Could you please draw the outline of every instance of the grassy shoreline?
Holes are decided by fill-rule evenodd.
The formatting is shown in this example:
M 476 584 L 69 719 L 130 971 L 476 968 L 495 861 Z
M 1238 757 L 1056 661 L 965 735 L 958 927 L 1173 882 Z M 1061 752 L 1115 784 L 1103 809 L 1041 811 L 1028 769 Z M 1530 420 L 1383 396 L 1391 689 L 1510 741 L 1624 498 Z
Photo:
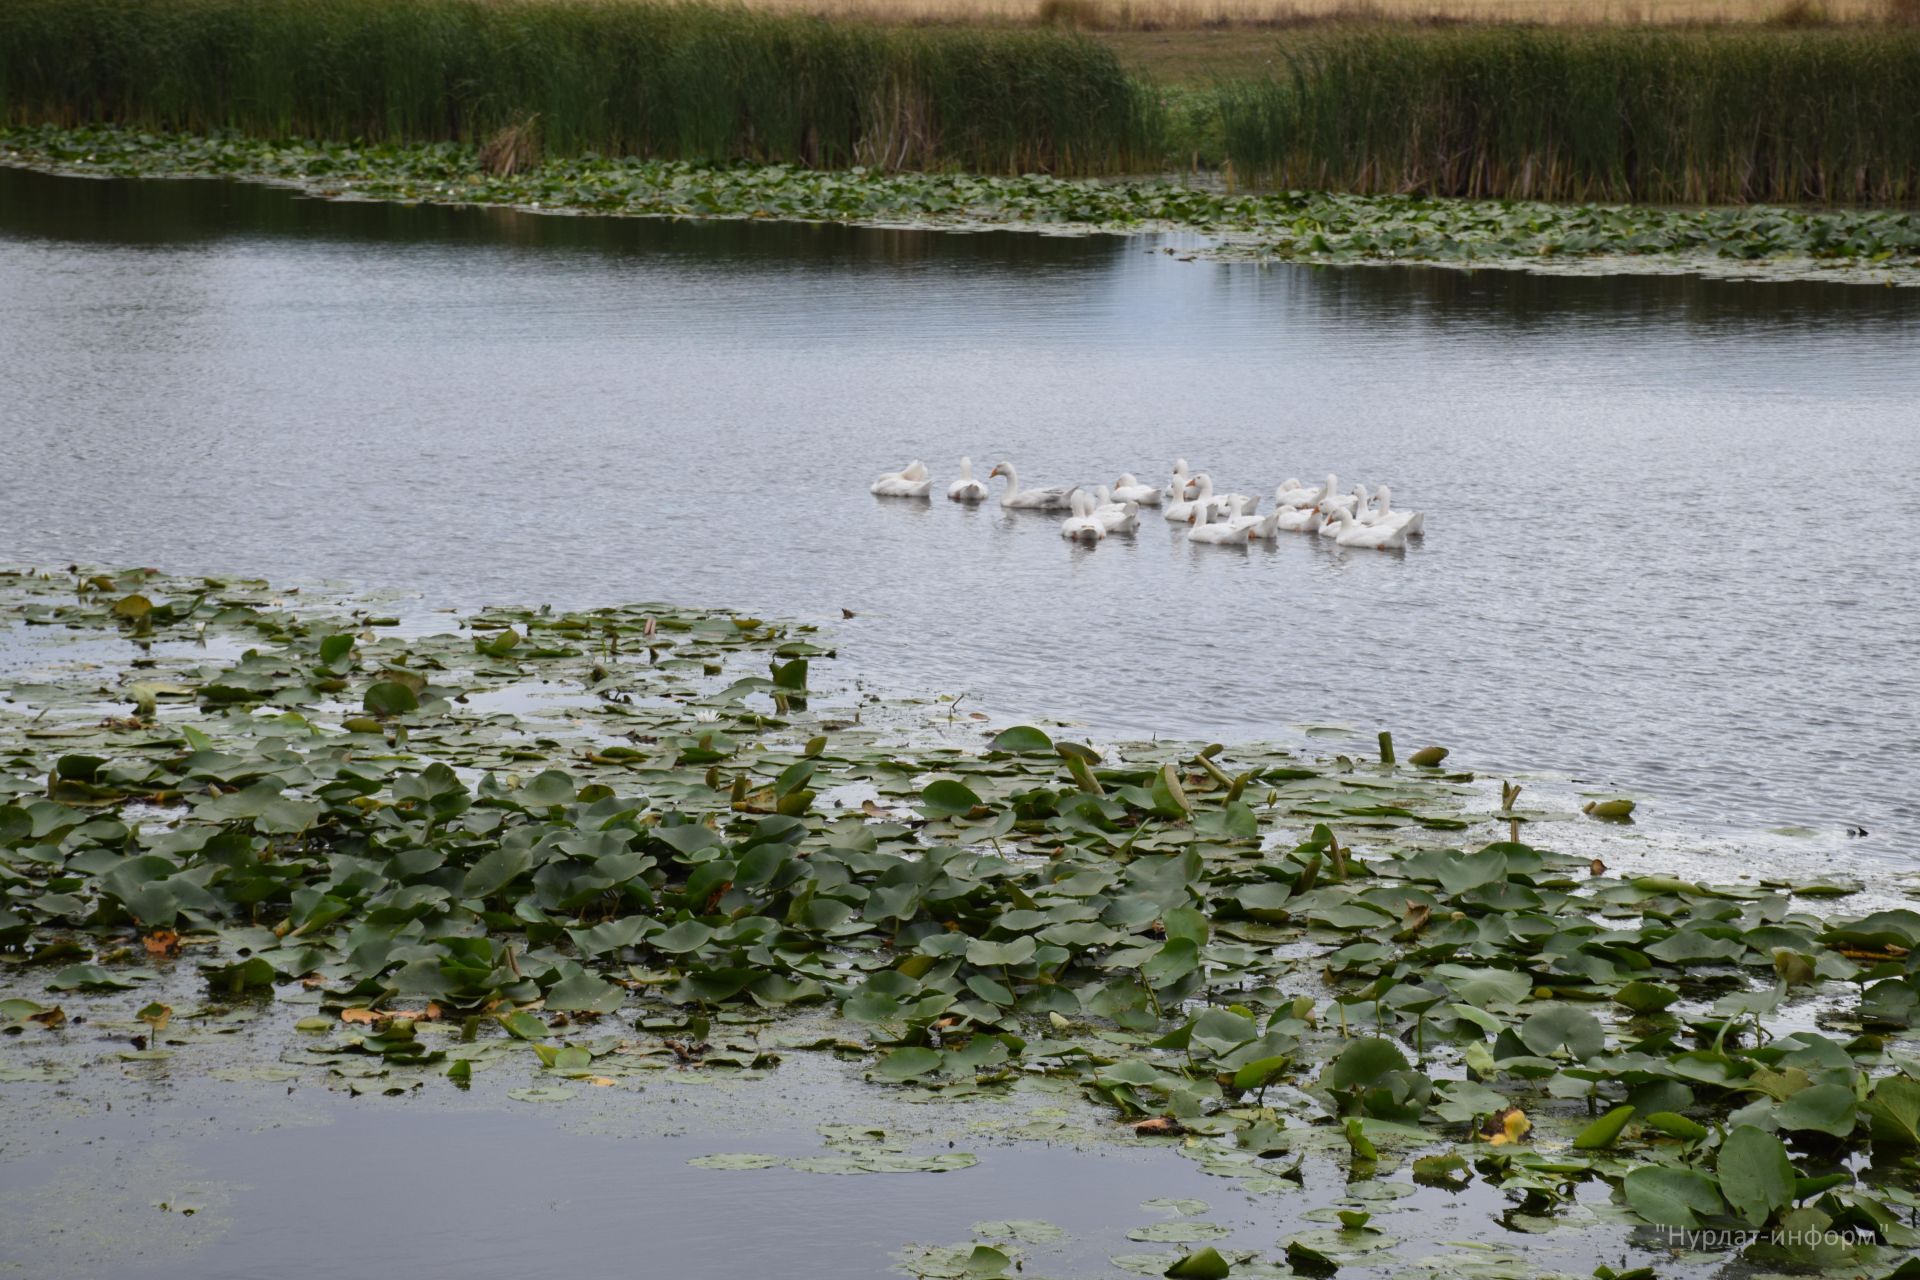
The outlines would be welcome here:
M 1174 78 L 1128 69 L 1113 43 L 1057 27 L 873 22 L 651 0 L 26 0 L 0 5 L 0 121 L 369 142 L 491 144 L 498 167 L 519 169 L 541 157 L 613 156 L 996 174 L 1117 175 L 1202 164 L 1240 180 L 1364 193 L 1708 203 L 1912 204 L 1920 200 L 1920 24 L 1694 27 L 1330 22 L 1287 33 L 1260 65 L 1196 63 Z
M 1721 883 L 1621 870 L 1555 845 L 1607 824 L 1538 807 L 1429 753 L 1324 759 L 1262 744 L 1078 743 L 1020 724 L 968 743 L 860 720 L 826 634 L 770 619 L 653 604 L 577 610 L 492 608 L 414 629 L 354 598 L 147 571 L 0 572 L 0 624 L 33 677 L 0 706 L 0 1081 L 32 1098 L 128 1060 L 159 1076 L 222 1060 L 225 1077 L 405 1094 L 482 1088 L 507 1101 L 562 1105 L 585 1091 L 639 1092 L 664 1069 L 753 1084 L 799 1054 L 832 1061 L 872 1097 L 994 1108 L 1029 1083 L 1094 1114 L 1115 1140 L 1167 1147 L 1249 1190 L 1352 1207 L 1358 1220 L 1276 1242 L 1294 1274 L 1380 1263 L 1411 1224 L 1348 1199 L 1376 1179 L 1458 1191 L 1478 1179 L 1542 1225 L 1597 1232 L 1619 1246 L 1645 1225 L 1761 1228 L 1748 1260 L 1889 1278 L 1915 1244 L 1920 1116 L 1920 912 L 1828 910 L 1861 886 L 1818 877 Z M 914 1154 L 869 1145 L 835 1153 L 820 1172 L 937 1172 L 974 1163 L 971 1153 Z M 236 1008 L 260 1020 L 237 1063 L 217 1048 Z M 805 1162 L 737 1154 L 695 1159 L 741 1172 Z
M 1332 195 L 1306 192 L 1239 193 L 1167 180 L 1087 181 L 1032 175 L 1015 178 L 745 166 L 706 166 L 655 160 L 551 160 L 527 172 L 503 176 L 486 171 L 477 148 L 450 144 L 376 148 L 299 142 L 273 144 L 235 136 L 153 135 L 119 129 L 0 128 L 0 163 L 49 172 L 131 177 L 217 177 L 286 185 L 320 197 L 505 207 L 618 216 L 772 219 L 886 227 L 1047 229 L 1085 232 L 1192 231 L 1214 238 L 1209 256 L 1317 263 L 1406 263 L 1560 271 L 1685 271 L 1756 278 L 1813 278 L 1902 285 L 1920 284 L 1920 213 L 1895 210 L 1739 208 L 1687 209 Z

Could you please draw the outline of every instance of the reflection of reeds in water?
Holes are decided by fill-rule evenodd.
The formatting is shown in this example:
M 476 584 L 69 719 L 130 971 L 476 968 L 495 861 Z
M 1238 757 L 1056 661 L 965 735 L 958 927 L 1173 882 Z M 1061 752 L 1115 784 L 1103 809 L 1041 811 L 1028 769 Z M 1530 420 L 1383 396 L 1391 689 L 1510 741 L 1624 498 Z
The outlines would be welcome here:
M 1296 186 L 1472 196 L 1659 202 L 1849 201 L 1908 203 L 1920 196 L 1920 131 L 1911 126 L 1920 103 L 1920 33 L 1903 28 L 1771 29 L 1696 31 L 1500 27 L 1414 32 L 1387 29 L 1333 33 L 1290 49 L 1286 71 L 1267 80 L 1229 85 L 1220 95 L 1226 150 L 1241 173 Z
M 1100 172 L 1156 163 L 1153 101 L 1107 50 L 1069 33 L 1048 30 L 937 28 L 841 23 L 727 7 L 616 0 L 7 0 L 0 4 L 0 103 L 13 121 L 108 122 L 168 129 L 232 128 L 258 135 L 389 141 L 450 139 L 486 144 L 496 164 L 524 168 L 536 143 L 553 155 L 592 151 L 695 159 L 965 167 L 981 171 Z

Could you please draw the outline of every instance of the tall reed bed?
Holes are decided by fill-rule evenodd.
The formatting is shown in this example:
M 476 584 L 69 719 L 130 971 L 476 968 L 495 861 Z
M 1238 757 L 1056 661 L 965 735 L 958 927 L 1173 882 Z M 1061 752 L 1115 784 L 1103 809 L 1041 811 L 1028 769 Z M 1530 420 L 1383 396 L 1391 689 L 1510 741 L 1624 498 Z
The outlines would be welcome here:
M 113 123 L 162 130 L 231 129 L 258 136 L 405 141 L 483 141 L 531 121 L 545 151 L 898 168 L 958 167 L 984 172 L 1108 172 L 1157 163 L 1158 105 L 1102 47 L 1070 34 L 1034 30 L 892 27 L 651 0 L 5 0 L 0 5 L 0 115 L 14 123 Z
M 1420 191 L 1438 195 L 1687 203 L 1826 202 L 1913 203 L 1920 194 L 1920 32 L 1896 27 L 1819 30 L 1628 30 L 1499 27 L 1418 32 L 1383 30 L 1324 34 L 1293 49 L 1288 70 L 1265 81 L 1226 86 L 1219 96 L 1226 150 L 1243 176 L 1295 186 L 1367 192 Z

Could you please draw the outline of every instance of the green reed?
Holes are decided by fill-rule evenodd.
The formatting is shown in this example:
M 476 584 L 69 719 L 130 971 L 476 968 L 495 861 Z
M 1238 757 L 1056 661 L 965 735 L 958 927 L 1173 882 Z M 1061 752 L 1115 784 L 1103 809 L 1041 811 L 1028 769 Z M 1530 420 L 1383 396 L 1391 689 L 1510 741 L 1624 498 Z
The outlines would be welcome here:
M 533 117 L 544 151 L 851 166 L 1086 173 L 1157 163 L 1158 106 L 1105 49 L 1083 38 L 1051 31 L 923 29 L 847 23 L 650 0 L 8 0 L 0 6 L 0 114 L 12 122 L 111 123 L 165 130 L 235 130 L 255 136 L 405 141 L 479 141 Z
M 1104 46 L 1055 30 L 877 25 L 661 0 L 0 0 L 0 123 L 123 124 L 146 129 L 390 143 L 506 139 L 510 163 L 591 153 L 835 167 L 1101 174 L 1228 158 L 1239 180 L 1302 188 L 1480 197 L 1692 203 L 1812 202 L 1910 204 L 1920 200 L 1920 30 L 1896 25 L 1804 28 L 1336 27 L 1292 41 L 1285 70 L 1270 79 L 1164 91 L 1129 76 Z
M 1264 82 L 1223 86 L 1219 102 L 1226 149 L 1243 178 L 1303 187 L 1481 197 L 1660 202 L 1914 202 L 1920 188 L 1920 32 L 1891 27 L 1790 30 L 1708 30 L 1494 27 L 1440 31 L 1376 30 L 1327 34 L 1295 49 L 1288 71 Z

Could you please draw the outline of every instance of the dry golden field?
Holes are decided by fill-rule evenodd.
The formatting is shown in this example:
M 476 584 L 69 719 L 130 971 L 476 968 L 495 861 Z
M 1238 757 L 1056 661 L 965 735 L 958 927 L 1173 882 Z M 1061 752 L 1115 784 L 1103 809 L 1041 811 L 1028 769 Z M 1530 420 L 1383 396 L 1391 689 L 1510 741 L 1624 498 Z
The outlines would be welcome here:
M 1433 23 L 1494 22 L 1601 24 L 1685 24 L 1839 22 L 1874 20 L 1889 13 L 1888 0 L 741 0 L 753 8 L 912 23 L 986 23 L 1070 25 L 1096 31 L 1149 31 L 1244 27 L 1288 27 L 1344 20 Z

